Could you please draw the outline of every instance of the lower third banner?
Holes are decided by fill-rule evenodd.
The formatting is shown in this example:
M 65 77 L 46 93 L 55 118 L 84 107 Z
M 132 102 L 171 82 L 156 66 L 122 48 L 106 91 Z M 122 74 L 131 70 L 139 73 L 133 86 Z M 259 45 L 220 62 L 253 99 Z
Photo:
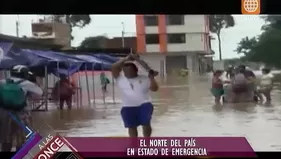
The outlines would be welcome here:
M 257 157 L 253 149 L 250 145 L 246 138 L 242 137 L 180 137 L 176 138 L 172 137 L 164 138 L 159 137 L 153 138 L 130 138 L 120 137 L 112 138 L 114 137 L 102 138 L 97 137 L 91 138 L 85 138 L 69 137 L 65 139 L 76 149 L 82 157 L 112 157 L 141 156 L 145 157 L 150 156 L 159 156 L 172 157 L 181 156 L 204 157 Z

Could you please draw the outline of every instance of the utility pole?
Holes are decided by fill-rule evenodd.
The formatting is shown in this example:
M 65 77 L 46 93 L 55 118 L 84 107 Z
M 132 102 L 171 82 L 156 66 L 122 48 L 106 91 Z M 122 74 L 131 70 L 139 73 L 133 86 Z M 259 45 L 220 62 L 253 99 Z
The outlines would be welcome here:
M 2 24 L 2 15 L 0 15 L 0 24 Z M 0 33 L 2 33 L 2 25 L 0 25 Z
M 122 35 L 122 47 L 125 48 L 125 42 L 124 38 L 125 34 L 125 29 L 124 22 L 121 22 L 122 26 L 122 33 L 121 31 Z
M 17 15 L 16 26 L 16 36 L 19 37 L 19 15 Z

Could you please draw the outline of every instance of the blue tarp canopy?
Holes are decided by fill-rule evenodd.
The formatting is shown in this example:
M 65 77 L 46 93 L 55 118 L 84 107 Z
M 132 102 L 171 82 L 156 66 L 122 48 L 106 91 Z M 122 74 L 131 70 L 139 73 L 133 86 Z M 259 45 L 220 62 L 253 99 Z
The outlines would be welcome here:
M 26 64 L 27 60 L 26 62 L 24 59 L 20 61 L 20 63 L 13 57 L 13 50 L 11 49 L 12 47 L 12 43 L 0 43 L 0 68 L 3 69 L 9 69 L 15 65 L 19 64 Z M 10 52 L 11 50 L 11 56 L 8 56 L 8 52 Z
M 15 65 L 26 65 L 32 69 L 36 73 L 41 72 L 41 76 L 47 66 L 48 73 L 52 73 L 56 75 L 63 74 L 68 75 L 72 75 L 72 74 L 81 70 L 109 70 L 112 64 L 118 60 L 118 58 L 107 55 L 101 53 L 97 54 L 93 54 L 89 53 L 82 55 L 71 55 L 60 52 L 38 50 L 22 49 L 14 47 L 12 43 L 8 43 L 0 42 L 0 69 L 11 69 Z
M 98 53 L 94 54 L 94 55 L 90 53 L 87 53 L 90 55 L 98 58 L 108 62 L 110 63 L 114 63 L 119 60 L 117 57 L 114 57 L 106 54 Z

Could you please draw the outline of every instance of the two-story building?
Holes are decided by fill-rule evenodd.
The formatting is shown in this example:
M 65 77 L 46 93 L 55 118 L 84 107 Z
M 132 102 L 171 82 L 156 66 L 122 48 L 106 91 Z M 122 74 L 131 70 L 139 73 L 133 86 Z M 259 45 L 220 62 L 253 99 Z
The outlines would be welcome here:
M 60 19 L 55 17 L 56 16 L 44 16 L 44 18 L 40 19 L 37 21 L 33 21 L 31 25 L 32 33 L 32 37 L 29 38 L 33 39 L 37 39 L 36 40 L 41 42 L 42 43 L 59 45 L 63 46 L 63 48 L 67 49 L 71 48 L 71 29 L 70 25 L 66 23 L 65 19 L 61 18 Z
M 165 76 L 166 74 L 171 72 L 175 69 L 185 69 L 187 68 L 193 72 L 199 72 L 200 57 L 207 54 L 211 54 L 209 31 L 209 20 L 207 15 L 136 15 L 136 22 L 137 44 L 137 51 L 145 61 L 146 61 L 155 69 Z

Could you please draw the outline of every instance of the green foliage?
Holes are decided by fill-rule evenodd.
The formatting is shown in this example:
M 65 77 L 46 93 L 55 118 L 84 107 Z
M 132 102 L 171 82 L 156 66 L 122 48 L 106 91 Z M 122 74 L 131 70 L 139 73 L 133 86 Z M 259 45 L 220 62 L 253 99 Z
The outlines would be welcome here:
M 272 66 L 280 68 L 281 66 L 281 16 L 274 16 L 271 15 L 262 17 L 265 20 L 266 24 L 262 27 L 263 33 L 257 38 L 253 38 L 249 39 L 248 37 L 243 38 L 238 44 L 238 46 L 236 50 L 237 53 L 242 53 L 244 54 L 246 59 L 250 61 L 257 62 L 262 62 L 269 66 Z
M 68 23 L 71 27 L 71 32 L 74 27 L 77 27 L 82 28 L 91 23 L 91 18 L 89 14 L 83 15 L 85 14 L 77 14 L 73 15 L 54 15 L 55 21 L 59 21 L 60 18 L 65 18 L 67 24 Z M 74 37 L 72 35 L 72 41 Z
M 90 15 L 86 14 L 87 15 L 81 14 L 77 14 L 73 15 L 54 15 L 55 22 L 56 21 L 60 21 L 60 18 L 65 18 L 66 22 L 72 26 L 70 27 L 77 27 L 82 28 L 89 24 L 90 24 L 91 20 L 91 19 Z
M 232 27 L 236 24 L 235 23 L 234 19 L 232 15 L 209 15 L 209 17 L 210 31 L 213 33 L 220 34 L 221 30 L 221 29 L 226 28 Z
M 211 32 L 216 34 L 218 39 L 219 51 L 219 59 L 222 60 L 222 56 L 221 43 L 221 31 L 222 29 L 231 27 L 235 26 L 235 21 L 233 16 L 231 15 L 209 15 L 209 28 Z
M 108 39 L 107 37 L 103 36 L 95 36 L 93 37 L 88 37 L 83 40 L 80 45 L 79 48 L 104 48 L 106 47 L 106 42 Z
M 257 39 L 254 37 L 250 39 L 248 38 L 250 37 L 246 37 L 242 39 L 238 44 L 238 46 L 236 50 L 235 50 L 238 54 L 242 53 L 242 54 L 246 55 L 250 54 L 252 50 L 257 43 Z

